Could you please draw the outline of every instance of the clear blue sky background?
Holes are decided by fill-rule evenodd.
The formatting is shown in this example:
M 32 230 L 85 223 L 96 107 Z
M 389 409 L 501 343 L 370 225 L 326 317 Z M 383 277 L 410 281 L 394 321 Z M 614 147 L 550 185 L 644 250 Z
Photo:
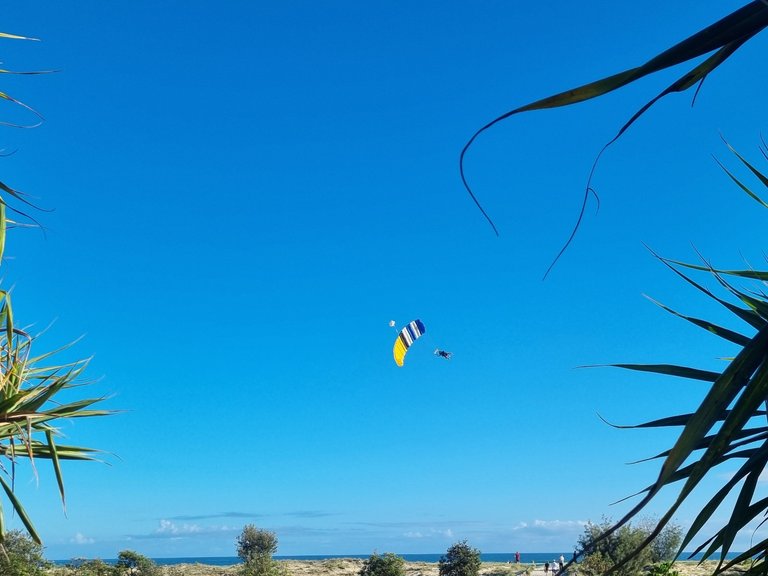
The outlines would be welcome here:
M 642 243 L 671 258 L 696 260 L 694 246 L 719 266 L 762 265 L 766 212 L 734 187 L 712 159 L 713 154 L 736 167 L 719 135 L 757 160 L 768 78 L 763 72 L 768 36 L 758 37 L 708 80 L 692 109 L 690 94 L 662 101 L 605 155 L 594 182 L 602 201 L 598 215 L 591 208 L 575 242 L 546 282 L 540 278 L 576 221 L 585 179 L 595 154 L 633 112 L 673 80 L 679 69 L 573 109 L 538 112 L 510 120 L 482 136 L 467 156 L 467 175 L 502 233 L 496 238 L 462 188 L 457 167 L 458 152 L 474 130 L 498 114 L 532 100 L 634 66 L 741 5 L 741 1 L 612 3 L 598 2 L 250 2 L 58 0 L 9 3 L 1 30 L 41 38 L 42 43 L 3 41 L 3 68 L 61 70 L 48 76 L 3 77 L 3 90 L 41 111 L 48 121 L 37 130 L 3 129 L 2 179 L 55 210 L 36 215 L 47 230 L 13 230 L 2 271 L 20 324 L 51 328 L 36 344 L 42 352 L 85 334 L 69 357 L 95 355 L 88 374 L 99 382 L 77 394 L 109 395 L 105 406 L 125 411 L 103 420 L 64 423 L 68 441 L 105 449 L 107 462 L 66 465 L 67 515 L 63 514 L 49 467 L 40 462 L 38 485 L 30 468 L 19 469 L 18 490 L 44 537 L 49 558 L 112 557 L 125 548 L 155 557 L 235 555 L 235 537 L 248 522 L 277 532 L 280 554 L 439 553 L 461 538 L 484 551 L 571 551 L 585 521 L 622 515 L 629 504 L 609 505 L 654 480 L 658 464 L 625 465 L 666 449 L 673 438 L 664 432 L 612 430 L 596 414 L 618 423 L 636 423 L 693 409 L 706 391 L 702 384 L 578 366 L 614 362 L 672 362 L 719 370 L 733 348 L 655 307 L 643 293 L 688 313 L 744 329 L 654 259 Z M 412 348 L 403 369 L 392 362 L 393 318 L 400 325 L 418 316 L 427 325 L 428 335 Z M 436 345 L 455 353 L 448 363 L 431 355 Z M 4 119 L 23 120 L 17 109 L 5 104 Z M 676 519 L 685 526 L 692 518 L 688 507 Z

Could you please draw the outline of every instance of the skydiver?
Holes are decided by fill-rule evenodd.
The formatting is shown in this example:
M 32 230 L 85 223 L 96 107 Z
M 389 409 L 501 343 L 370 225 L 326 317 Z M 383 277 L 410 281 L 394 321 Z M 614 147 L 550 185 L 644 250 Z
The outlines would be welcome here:
M 452 353 L 450 352 L 438 349 L 435 349 L 434 354 L 442 358 L 446 359 L 450 359 L 452 355 Z

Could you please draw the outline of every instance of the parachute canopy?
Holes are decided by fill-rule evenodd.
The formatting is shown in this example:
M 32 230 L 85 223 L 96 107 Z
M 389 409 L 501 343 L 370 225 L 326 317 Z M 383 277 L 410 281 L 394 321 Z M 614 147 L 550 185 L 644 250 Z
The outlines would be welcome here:
M 416 319 L 405 326 L 400 332 L 394 344 L 393 353 L 396 364 L 402 368 L 405 356 L 409 348 L 413 343 L 417 339 L 425 333 L 425 327 L 421 320 Z

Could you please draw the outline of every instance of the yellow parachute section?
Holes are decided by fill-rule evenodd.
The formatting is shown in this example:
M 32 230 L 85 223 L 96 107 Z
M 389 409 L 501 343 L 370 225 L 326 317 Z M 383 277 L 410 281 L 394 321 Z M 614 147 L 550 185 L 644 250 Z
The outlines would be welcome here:
M 409 348 L 417 338 L 424 334 L 426 330 L 424 325 L 418 318 L 405 326 L 400 332 L 394 344 L 393 351 L 394 360 L 398 366 L 403 367 L 405 356 Z

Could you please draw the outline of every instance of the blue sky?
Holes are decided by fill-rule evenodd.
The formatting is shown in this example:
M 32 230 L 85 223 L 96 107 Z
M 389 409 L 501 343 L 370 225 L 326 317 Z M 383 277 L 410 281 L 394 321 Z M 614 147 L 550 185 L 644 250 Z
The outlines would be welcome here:
M 615 362 L 671 362 L 718 370 L 733 348 L 656 308 L 644 293 L 682 311 L 743 329 L 657 262 L 643 245 L 675 259 L 695 260 L 695 248 L 721 266 L 761 265 L 766 212 L 731 185 L 711 156 L 732 162 L 720 136 L 756 160 L 763 120 L 767 77 L 756 72 L 768 40 L 759 36 L 707 81 L 693 109 L 687 94 L 660 103 L 603 157 L 595 182 L 602 201 L 598 215 L 591 208 L 575 242 L 545 282 L 541 276 L 568 235 L 579 210 L 582 187 L 595 154 L 633 112 L 673 80 L 676 70 L 578 107 L 518 116 L 483 135 L 466 157 L 467 176 L 501 232 L 497 239 L 465 193 L 458 176 L 457 157 L 468 136 L 494 116 L 532 100 L 633 66 L 741 5 L 737 1 L 616 3 L 452 2 L 104 2 L 14 2 L 6 7 L 3 31 L 42 38 L 41 42 L 3 42 L 4 68 L 60 70 L 52 75 L 4 78 L 4 91 L 38 109 L 47 120 L 38 130 L 3 130 L 3 181 L 33 195 L 49 211 L 37 215 L 47 231 L 14 230 L 9 238 L 2 280 L 13 287 L 17 323 L 49 329 L 36 345 L 46 351 L 83 334 L 71 357 L 93 356 L 89 394 L 110 396 L 104 405 L 123 412 L 97 422 L 65 422 L 67 440 L 104 449 L 108 464 L 65 465 L 66 517 L 47 466 L 19 470 L 18 490 L 44 538 L 49 558 L 112 557 L 125 548 L 155 557 L 235 555 L 235 537 L 248 522 L 277 532 L 280 554 L 436 553 L 462 538 L 486 552 L 570 552 L 585 521 L 620 516 L 629 504 L 609 505 L 654 480 L 656 464 L 625 465 L 669 447 L 668 433 L 612 430 L 599 419 L 631 424 L 693 409 L 706 390 L 696 383 L 579 366 Z M 392 360 L 393 328 L 418 316 L 428 329 L 399 369 Z M 448 363 L 432 356 L 437 346 L 455 353 Z M 691 522 L 691 508 L 681 510 L 677 522 Z M 24 118 L 7 104 L 5 119 Z M 665 494 L 648 514 L 663 510 Z

